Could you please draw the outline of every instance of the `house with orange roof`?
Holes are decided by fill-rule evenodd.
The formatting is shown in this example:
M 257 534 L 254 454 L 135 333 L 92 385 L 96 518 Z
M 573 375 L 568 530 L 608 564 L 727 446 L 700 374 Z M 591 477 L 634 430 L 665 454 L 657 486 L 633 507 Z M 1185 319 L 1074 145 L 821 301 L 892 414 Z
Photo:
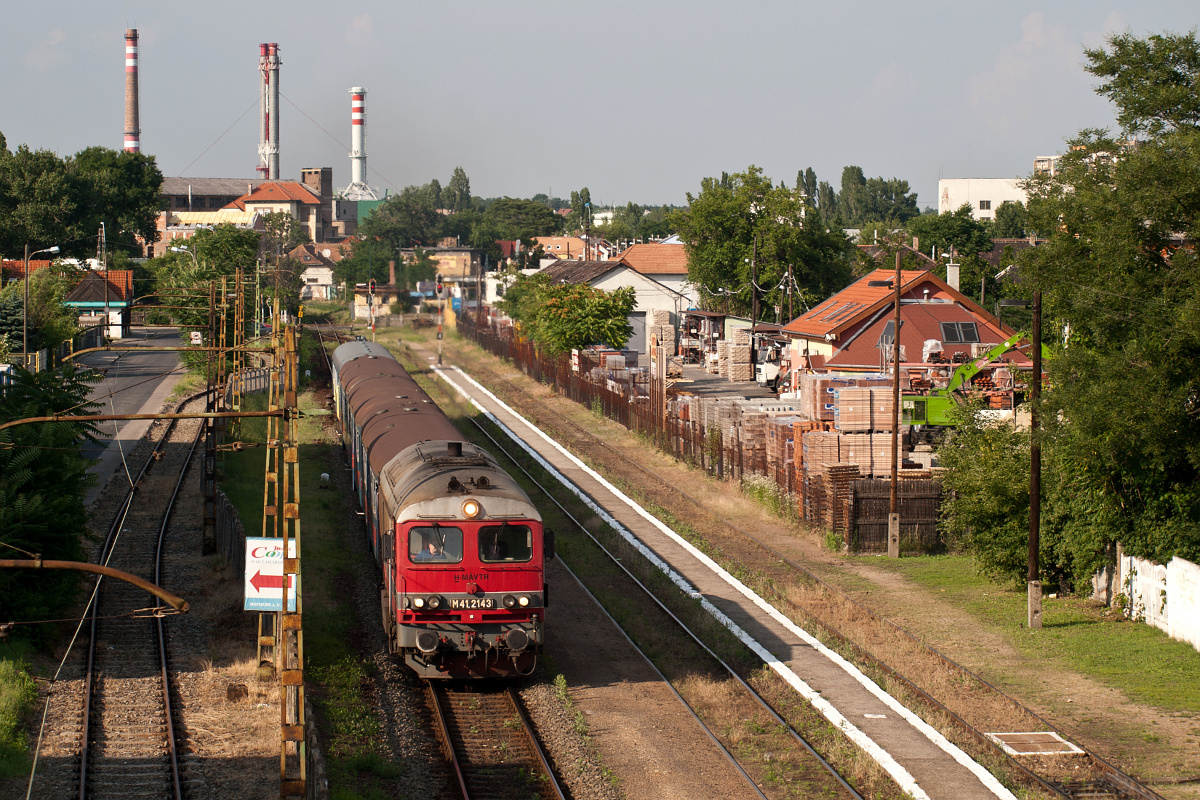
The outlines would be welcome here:
M 228 205 L 227 209 L 257 212 L 262 215 L 284 211 L 306 228 L 312 241 L 320 243 L 334 235 L 334 228 L 329 209 L 325 207 L 321 196 L 302 183 L 294 181 L 269 181 L 260 184 Z
M 690 305 L 694 305 L 699 301 L 695 291 L 688 279 L 688 262 L 686 248 L 681 244 L 666 244 L 654 242 L 634 244 L 621 253 L 618 258 L 629 267 L 688 298 Z
M 791 339 L 791 362 L 793 366 L 854 371 L 879 371 L 891 358 L 885 351 L 892 340 L 895 311 L 893 282 L 895 270 L 877 269 L 785 325 L 781 331 Z M 960 363 L 972 359 L 1016 333 L 970 299 L 927 270 L 905 270 L 901 272 L 900 311 L 901 364 L 921 364 L 935 358 L 940 363 Z M 1011 350 L 1000 358 L 1028 368 L 1030 360 L 1018 350 Z

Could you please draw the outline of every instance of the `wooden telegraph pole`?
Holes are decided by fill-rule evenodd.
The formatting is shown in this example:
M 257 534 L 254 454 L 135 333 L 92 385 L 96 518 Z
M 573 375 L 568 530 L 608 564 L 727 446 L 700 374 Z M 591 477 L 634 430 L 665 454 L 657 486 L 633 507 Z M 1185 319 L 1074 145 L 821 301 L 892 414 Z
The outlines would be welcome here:
M 1041 291 L 1035 291 L 1033 295 L 1032 344 L 1032 376 L 1030 384 L 1030 405 L 1031 409 L 1030 428 L 1031 442 L 1029 531 L 1028 544 L 1027 623 L 1029 628 L 1034 630 L 1042 628 L 1042 589 L 1039 572 L 1040 524 L 1040 476 L 1041 458 L 1039 434 L 1039 406 L 1042 373 L 1041 310 Z
M 895 260 L 894 294 L 893 351 L 893 413 L 891 437 L 890 513 L 888 519 L 888 554 L 890 558 L 899 558 L 900 520 L 898 494 L 899 440 L 900 402 L 900 370 L 901 284 L 901 253 L 898 249 Z

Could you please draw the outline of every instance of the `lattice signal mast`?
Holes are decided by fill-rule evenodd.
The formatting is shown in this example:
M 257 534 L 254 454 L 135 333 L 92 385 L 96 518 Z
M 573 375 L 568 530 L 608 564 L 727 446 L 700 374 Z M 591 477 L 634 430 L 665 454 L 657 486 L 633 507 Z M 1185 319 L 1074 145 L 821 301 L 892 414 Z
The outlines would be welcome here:
M 263 179 L 272 180 L 279 180 L 279 68 L 281 64 L 278 43 L 261 43 L 260 47 L 259 68 L 261 76 L 260 101 L 260 114 L 261 118 L 260 131 L 258 176 Z

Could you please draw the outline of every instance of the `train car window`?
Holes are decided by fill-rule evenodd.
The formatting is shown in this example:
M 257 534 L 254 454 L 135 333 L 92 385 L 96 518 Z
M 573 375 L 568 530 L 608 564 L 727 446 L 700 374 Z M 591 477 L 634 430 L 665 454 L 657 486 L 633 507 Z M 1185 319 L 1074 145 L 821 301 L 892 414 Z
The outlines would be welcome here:
M 500 525 L 485 525 L 480 527 L 478 536 L 480 561 L 487 563 L 502 563 L 527 562 L 531 560 L 533 552 L 531 528 L 526 525 L 504 523 Z
M 410 561 L 420 564 L 445 564 L 461 562 L 463 551 L 463 533 L 460 528 L 452 526 L 435 525 L 414 527 L 409 530 L 408 549 Z

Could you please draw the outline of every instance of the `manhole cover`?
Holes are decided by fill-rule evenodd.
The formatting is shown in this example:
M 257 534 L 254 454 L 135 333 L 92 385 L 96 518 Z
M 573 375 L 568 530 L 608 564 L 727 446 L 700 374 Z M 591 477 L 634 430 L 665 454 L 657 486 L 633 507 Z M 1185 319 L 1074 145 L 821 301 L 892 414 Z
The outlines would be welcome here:
M 1012 733 L 990 733 L 984 734 L 1011 755 L 1047 755 L 1084 754 L 1083 750 L 1062 738 L 1057 732 L 1014 732 Z

